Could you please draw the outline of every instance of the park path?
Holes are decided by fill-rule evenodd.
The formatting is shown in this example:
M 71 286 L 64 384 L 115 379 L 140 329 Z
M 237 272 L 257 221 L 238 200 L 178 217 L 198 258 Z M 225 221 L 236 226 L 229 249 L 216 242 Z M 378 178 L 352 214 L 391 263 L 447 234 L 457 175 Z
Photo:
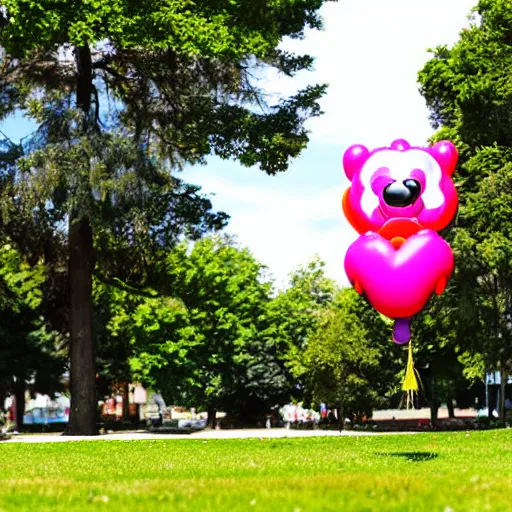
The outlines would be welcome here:
M 166 440 L 195 439 L 204 441 L 218 439 L 240 439 L 261 438 L 266 439 L 312 437 L 334 437 L 357 436 L 393 435 L 406 433 L 411 434 L 418 432 L 374 432 L 347 430 L 340 431 L 334 430 L 298 430 L 279 428 L 271 429 L 243 429 L 221 430 L 205 430 L 189 434 L 173 434 L 140 432 L 128 432 L 108 434 L 90 437 L 84 436 L 65 436 L 57 434 L 24 434 L 14 435 L 5 443 L 36 443 L 109 440 L 110 441 L 149 440 Z
M 167 433 L 153 433 L 145 431 L 111 433 L 92 437 L 82 436 L 65 436 L 58 434 L 24 434 L 14 435 L 5 442 L 10 443 L 35 443 L 108 440 L 112 441 L 182 439 L 212 440 L 217 439 L 240 439 L 261 438 L 265 439 L 284 438 L 315 437 L 373 436 L 382 435 L 416 434 L 420 432 L 378 432 L 354 430 L 299 430 L 278 428 L 270 429 L 238 429 L 216 430 L 205 430 L 189 434 Z M 373 420 L 384 421 L 382 420 L 427 419 L 430 413 L 429 409 L 407 410 L 396 410 L 376 411 L 373 416 Z M 470 409 L 460 410 L 456 408 L 455 412 L 457 418 L 471 418 L 476 416 L 476 409 Z M 448 418 L 448 412 L 446 408 L 439 408 L 439 418 Z

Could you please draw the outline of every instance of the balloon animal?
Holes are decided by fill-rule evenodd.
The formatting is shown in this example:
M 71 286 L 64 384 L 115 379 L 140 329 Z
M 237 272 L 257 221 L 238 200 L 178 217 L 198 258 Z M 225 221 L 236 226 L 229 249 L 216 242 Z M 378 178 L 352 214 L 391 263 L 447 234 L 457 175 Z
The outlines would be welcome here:
M 377 311 L 394 320 L 393 340 L 400 344 L 409 342 L 411 317 L 420 312 L 433 293 L 442 294 L 453 271 L 454 260 L 450 245 L 437 233 L 450 223 L 456 214 L 458 203 L 456 190 L 452 180 L 458 158 L 457 150 L 451 142 L 443 141 L 427 148 L 413 147 L 405 140 L 396 140 L 390 146 L 371 150 L 361 145 L 348 147 L 343 158 L 344 170 L 351 184 L 343 196 L 343 210 L 348 220 L 361 236 L 349 247 L 345 259 L 345 270 L 350 281 L 359 294 L 363 294 Z

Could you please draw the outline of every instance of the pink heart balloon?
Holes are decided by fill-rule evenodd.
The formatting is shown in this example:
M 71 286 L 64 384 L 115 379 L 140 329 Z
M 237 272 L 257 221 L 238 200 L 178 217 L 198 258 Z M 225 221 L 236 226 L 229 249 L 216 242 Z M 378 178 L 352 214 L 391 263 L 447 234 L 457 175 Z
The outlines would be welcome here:
M 450 246 L 435 231 L 425 229 L 411 236 L 397 249 L 387 240 L 378 234 L 371 232 L 362 235 L 349 247 L 345 259 L 345 270 L 350 281 L 360 293 L 364 293 L 373 307 L 381 313 L 391 318 L 405 318 L 417 314 L 424 306 L 434 292 L 441 294 L 454 268 L 454 259 Z

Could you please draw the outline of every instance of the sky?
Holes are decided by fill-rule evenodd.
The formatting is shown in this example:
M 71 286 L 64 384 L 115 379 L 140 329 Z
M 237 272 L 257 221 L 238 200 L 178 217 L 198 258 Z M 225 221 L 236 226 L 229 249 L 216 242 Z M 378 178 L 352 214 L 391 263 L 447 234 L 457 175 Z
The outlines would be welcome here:
M 267 92 L 276 96 L 288 95 L 310 83 L 329 83 L 328 92 L 321 102 L 324 115 L 309 122 L 310 142 L 299 158 L 295 159 L 286 173 L 271 178 L 257 168 L 245 168 L 235 163 L 210 157 L 207 166 L 188 169 L 182 177 L 202 186 L 204 192 L 216 193 L 212 200 L 215 207 L 230 214 L 231 218 L 227 231 L 238 236 L 239 242 L 250 249 L 257 258 L 268 266 L 279 285 L 284 285 L 290 272 L 316 255 L 326 262 L 327 274 L 343 286 L 348 284 L 343 265 L 345 252 L 357 235 L 345 219 L 341 209 L 341 197 L 348 184 L 341 166 L 342 153 L 349 145 L 362 143 L 372 147 L 384 146 L 399 138 L 403 138 L 416 145 L 424 145 L 433 131 L 429 124 L 427 106 L 418 91 L 417 74 L 430 57 L 427 49 L 456 42 L 460 30 L 468 25 L 467 17 L 476 0 L 386 0 L 343 0 L 324 4 L 321 11 L 324 21 L 324 31 L 309 31 L 303 41 L 284 41 L 283 48 L 316 57 L 314 72 L 303 72 L 292 79 L 270 74 L 264 77 L 263 84 Z
M 428 49 L 443 44 L 454 44 L 462 28 L 468 25 L 467 17 L 476 0 L 344 0 L 326 3 L 321 10 L 324 21 L 324 31 L 309 31 L 302 41 L 284 41 L 282 47 L 290 51 L 310 54 L 316 58 L 314 70 L 289 79 L 270 72 L 261 77 L 261 83 L 269 97 L 286 97 L 308 84 L 329 83 L 328 92 L 321 102 L 324 115 L 309 122 L 310 142 L 299 158 L 292 161 L 289 170 L 272 178 L 257 168 L 245 168 L 234 162 L 209 158 L 206 166 L 188 168 L 180 176 L 187 181 L 202 186 L 203 192 L 211 194 L 214 207 L 230 214 L 231 219 L 226 231 L 237 236 L 241 245 L 248 247 L 259 260 L 269 268 L 279 286 L 284 285 L 290 272 L 316 255 L 326 262 L 327 274 L 343 285 L 348 284 L 343 265 L 345 252 L 357 235 L 344 218 L 341 208 L 341 197 L 348 184 L 341 166 L 342 153 L 349 145 L 362 143 L 371 147 L 384 146 L 401 137 L 416 145 L 423 145 L 433 132 L 428 122 L 428 110 L 418 90 L 417 74 L 429 57 Z M 0 129 L 13 138 L 18 138 L 29 130 L 26 122 L 11 118 L 0 125 Z

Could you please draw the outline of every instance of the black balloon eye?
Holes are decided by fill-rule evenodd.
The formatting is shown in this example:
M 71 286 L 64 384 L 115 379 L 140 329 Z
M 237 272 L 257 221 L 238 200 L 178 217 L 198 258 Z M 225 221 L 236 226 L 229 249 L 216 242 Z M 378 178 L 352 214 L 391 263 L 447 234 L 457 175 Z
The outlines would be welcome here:
M 419 196 L 421 192 L 421 185 L 416 179 L 406 179 L 402 183 L 394 182 L 388 185 L 384 190 L 383 196 L 384 200 L 388 205 L 396 207 L 405 207 L 413 204 Z

